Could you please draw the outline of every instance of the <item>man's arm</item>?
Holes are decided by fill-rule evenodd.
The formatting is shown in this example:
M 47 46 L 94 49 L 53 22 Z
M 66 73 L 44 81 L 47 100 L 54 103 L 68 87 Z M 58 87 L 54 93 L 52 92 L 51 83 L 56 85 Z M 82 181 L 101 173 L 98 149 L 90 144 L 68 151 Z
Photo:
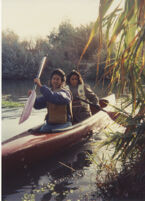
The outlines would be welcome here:
M 71 94 L 68 90 L 62 89 L 60 91 L 56 92 L 54 92 L 50 89 L 44 85 L 40 88 L 40 91 L 43 96 L 45 100 L 45 101 L 50 102 L 56 104 L 69 104 L 71 101 Z

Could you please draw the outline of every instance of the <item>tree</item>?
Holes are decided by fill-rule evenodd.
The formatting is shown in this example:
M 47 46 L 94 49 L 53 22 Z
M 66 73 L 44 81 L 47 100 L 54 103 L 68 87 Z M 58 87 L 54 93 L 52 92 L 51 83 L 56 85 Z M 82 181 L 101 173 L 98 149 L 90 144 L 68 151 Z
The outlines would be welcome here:
M 18 35 L 13 32 L 14 31 L 7 30 L 6 31 L 2 33 L 2 74 L 3 78 L 10 79 L 26 79 L 35 78 L 33 77 L 37 75 L 37 73 L 41 59 L 43 56 L 49 54 L 50 47 L 48 43 L 48 40 L 41 39 L 37 39 L 35 43 L 32 41 L 20 41 Z

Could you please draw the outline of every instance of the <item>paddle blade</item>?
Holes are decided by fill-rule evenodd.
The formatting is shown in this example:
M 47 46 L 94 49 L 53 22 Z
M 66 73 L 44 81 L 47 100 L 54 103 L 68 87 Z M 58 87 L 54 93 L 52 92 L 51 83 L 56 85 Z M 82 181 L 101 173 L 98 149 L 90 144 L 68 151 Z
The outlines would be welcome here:
M 109 103 L 109 101 L 105 99 L 100 99 L 99 102 L 100 107 L 103 108 L 107 107 L 107 106 Z
M 107 111 L 107 112 L 109 116 L 113 121 L 117 120 L 117 118 L 118 118 L 120 114 L 116 112 L 112 112 L 108 111 L 110 112 Z
M 35 90 L 33 90 L 26 103 L 21 116 L 19 122 L 19 124 L 23 123 L 26 119 L 27 120 L 31 113 L 36 97 L 36 93 Z
M 128 117 L 126 115 L 119 112 L 108 112 L 107 110 L 107 113 L 112 120 L 121 125 L 125 127 L 127 125 L 125 123 Z

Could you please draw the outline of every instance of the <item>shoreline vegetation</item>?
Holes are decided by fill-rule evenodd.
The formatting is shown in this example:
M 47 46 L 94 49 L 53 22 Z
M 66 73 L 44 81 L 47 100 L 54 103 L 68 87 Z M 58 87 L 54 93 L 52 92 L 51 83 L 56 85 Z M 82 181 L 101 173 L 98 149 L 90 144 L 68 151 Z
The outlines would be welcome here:
M 22 107 L 25 105 L 23 103 L 15 102 L 17 101 L 12 101 L 9 95 L 5 95 L 7 96 L 2 96 L 2 108 L 9 108 L 18 107 Z
M 87 25 L 74 28 L 69 21 L 66 21 L 61 23 L 57 31 L 53 31 L 48 36 L 47 34 L 46 39 L 39 38 L 35 41 L 29 40 L 31 41 L 20 41 L 18 35 L 11 30 L 6 30 L 2 32 L 2 79 L 11 79 L 15 80 L 22 79 L 33 79 L 37 74 L 40 62 L 43 56 L 47 54 L 47 59 L 43 73 L 41 79 L 48 79 L 47 75 L 51 73 L 54 69 L 58 68 L 62 68 L 67 74 L 73 69 L 78 69 L 81 73 L 84 79 L 91 80 L 110 79 L 110 74 L 103 77 L 105 69 L 105 62 L 107 54 L 106 47 L 106 41 L 104 35 L 103 44 L 103 48 L 101 52 L 100 69 L 98 75 L 96 79 L 97 67 L 96 58 L 97 58 L 96 54 L 98 50 L 99 42 L 98 38 L 98 34 L 94 37 L 93 42 L 88 49 L 80 64 L 78 66 L 79 59 L 82 51 L 89 37 L 89 35 L 93 26 L 93 22 Z M 111 52 L 111 57 L 113 57 L 115 49 Z

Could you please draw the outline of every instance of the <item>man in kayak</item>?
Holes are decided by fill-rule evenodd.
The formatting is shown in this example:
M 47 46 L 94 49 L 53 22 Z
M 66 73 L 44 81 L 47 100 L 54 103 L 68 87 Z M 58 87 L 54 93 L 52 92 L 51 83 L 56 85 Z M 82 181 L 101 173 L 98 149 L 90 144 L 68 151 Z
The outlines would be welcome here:
M 65 86 L 66 81 L 66 77 L 64 72 L 61 69 L 57 69 L 52 72 L 50 79 L 50 88 L 44 85 L 42 85 L 40 79 L 36 78 L 34 79 L 34 83 L 36 83 L 40 89 L 40 93 L 43 95 L 41 97 L 37 97 L 34 104 L 34 108 L 36 109 L 40 109 L 47 108 L 46 123 L 40 128 L 40 132 L 47 132 L 47 133 L 51 132 L 55 132 L 55 130 L 63 129 L 68 127 L 72 125 L 71 121 L 72 117 L 72 98 L 70 90 Z
M 89 85 L 84 84 L 84 82 L 81 75 L 78 71 L 74 70 L 67 76 L 67 80 L 66 82 L 70 89 L 72 93 L 73 97 L 72 107 L 73 115 L 73 121 L 76 122 L 76 123 L 84 120 L 91 116 L 92 114 L 91 115 L 90 105 L 80 100 L 81 99 L 88 100 L 92 103 L 96 105 L 98 104 L 99 100 L 97 96 L 91 89 L 89 86 Z

